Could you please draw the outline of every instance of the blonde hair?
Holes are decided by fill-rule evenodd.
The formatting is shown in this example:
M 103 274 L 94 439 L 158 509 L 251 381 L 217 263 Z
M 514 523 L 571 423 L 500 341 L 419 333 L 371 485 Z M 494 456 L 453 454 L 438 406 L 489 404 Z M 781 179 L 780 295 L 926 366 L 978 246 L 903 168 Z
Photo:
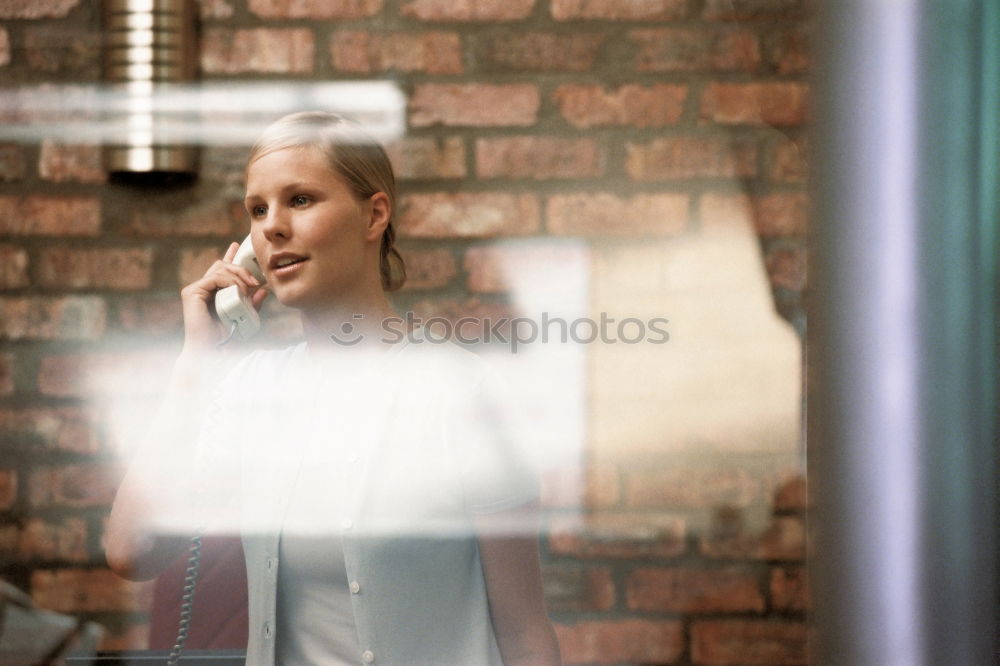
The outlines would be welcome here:
M 357 123 L 333 113 L 317 111 L 308 111 L 286 115 L 267 127 L 252 147 L 247 163 L 247 168 L 257 159 L 270 152 L 291 147 L 312 146 L 321 150 L 326 157 L 330 168 L 343 179 L 358 199 L 363 201 L 380 192 L 386 194 L 390 207 L 390 218 L 381 238 L 379 268 L 383 291 L 397 291 L 406 281 L 405 263 L 395 247 L 395 229 L 393 222 L 396 206 L 395 176 L 388 156 L 381 145 L 361 129 Z

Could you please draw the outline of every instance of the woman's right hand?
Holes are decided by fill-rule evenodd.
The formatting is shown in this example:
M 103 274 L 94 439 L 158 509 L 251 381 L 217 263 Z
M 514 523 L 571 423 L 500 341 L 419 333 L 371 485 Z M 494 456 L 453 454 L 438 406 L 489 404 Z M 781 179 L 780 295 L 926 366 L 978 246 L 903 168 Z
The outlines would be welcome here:
M 221 339 L 219 322 L 215 315 L 214 300 L 215 293 L 220 289 L 233 285 L 238 285 L 252 295 L 251 299 L 254 307 L 259 310 L 268 292 L 261 287 L 261 283 L 246 269 L 231 262 L 239 248 L 239 243 L 232 242 L 223 259 L 215 261 L 201 278 L 184 287 L 181 291 L 185 336 L 183 353 L 191 353 L 195 354 L 215 351 L 216 343 Z

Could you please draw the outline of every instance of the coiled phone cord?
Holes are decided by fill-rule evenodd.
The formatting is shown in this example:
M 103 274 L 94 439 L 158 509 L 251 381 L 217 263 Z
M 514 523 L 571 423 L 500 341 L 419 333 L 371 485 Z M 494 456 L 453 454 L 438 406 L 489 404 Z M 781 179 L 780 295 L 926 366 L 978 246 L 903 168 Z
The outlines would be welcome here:
M 200 533 L 191 538 L 191 543 L 187 568 L 186 568 L 177 638 L 167 660 L 168 666 L 176 666 L 183 650 L 188 636 L 192 614 L 194 597 L 200 561 L 202 538 Z
M 238 325 L 234 322 L 228 334 L 225 338 L 220 341 L 216 343 L 218 347 L 221 347 L 230 341 L 233 337 L 237 329 Z

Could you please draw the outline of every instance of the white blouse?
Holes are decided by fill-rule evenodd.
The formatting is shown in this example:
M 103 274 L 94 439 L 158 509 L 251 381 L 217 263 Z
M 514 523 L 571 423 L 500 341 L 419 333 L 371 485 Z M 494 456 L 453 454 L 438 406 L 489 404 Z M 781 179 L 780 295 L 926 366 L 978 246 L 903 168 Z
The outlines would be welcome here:
M 215 417 L 202 435 L 202 446 L 227 450 L 229 464 L 240 472 L 241 525 L 248 572 L 250 631 L 247 664 L 275 664 L 313 650 L 335 652 L 297 662 L 329 663 L 430 664 L 502 664 L 491 623 L 472 515 L 505 510 L 538 497 L 538 478 L 523 447 L 528 432 L 505 384 L 482 358 L 450 342 L 430 342 L 418 335 L 348 372 L 317 364 L 304 343 L 284 350 L 254 352 L 231 372 L 216 395 Z M 354 642 L 350 639 L 342 592 L 345 581 L 353 618 Z M 318 528 L 323 538 L 308 544 L 289 536 Z

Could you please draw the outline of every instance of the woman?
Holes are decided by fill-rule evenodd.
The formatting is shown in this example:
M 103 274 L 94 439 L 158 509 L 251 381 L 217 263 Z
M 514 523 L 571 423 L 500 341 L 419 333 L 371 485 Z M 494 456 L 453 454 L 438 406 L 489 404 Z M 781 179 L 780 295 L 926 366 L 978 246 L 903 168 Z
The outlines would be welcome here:
M 210 311 L 216 290 L 238 284 L 258 309 L 267 294 L 248 271 L 232 263 L 236 244 L 198 280 L 181 290 L 186 336 L 163 409 L 119 489 L 111 514 L 106 545 L 109 565 L 130 579 L 150 579 L 185 549 L 192 519 L 229 497 L 236 498 L 248 573 L 250 622 L 247 663 L 558 664 L 558 647 L 544 611 L 535 526 L 537 485 L 518 451 L 517 414 L 505 406 L 503 386 L 482 360 L 453 344 L 433 344 L 395 314 L 386 296 L 406 279 L 401 259 L 393 247 L 394 177 L 384 150 L 349 123 L 332 114 L 311 112 L 289 115 L 269 127 L 251 151 L 246 173 L 250 236 L 269 288 L 281 303 L 301 311 L 306 342 L 281 350 L 253 352 L 217 382 L 219 328 Z

